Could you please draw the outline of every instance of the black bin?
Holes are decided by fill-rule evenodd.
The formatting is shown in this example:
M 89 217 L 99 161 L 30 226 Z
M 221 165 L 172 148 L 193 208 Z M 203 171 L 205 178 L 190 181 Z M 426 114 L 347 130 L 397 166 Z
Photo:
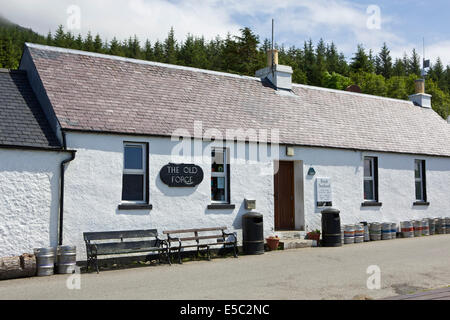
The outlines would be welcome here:
M 242 216 L 243 238 L 243 250 L 245 254 L 252 255 L 264 254 L 264 238 L 263 219 L 263 215 L 259 213 L 254 212 L 250 212 Z
M 322 214 L 322 247 L 338 247 L 342 246 L 341 231 L 340 215 L 340 211 L 336 209 L 332 208 L 327 208 L 321 212 Z

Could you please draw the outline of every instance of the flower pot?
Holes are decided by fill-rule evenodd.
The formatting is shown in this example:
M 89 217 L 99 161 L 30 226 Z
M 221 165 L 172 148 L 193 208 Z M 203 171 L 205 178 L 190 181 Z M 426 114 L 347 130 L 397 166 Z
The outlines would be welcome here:
M 311 233 L 310 235 L 309 233 L 307 238 L 311 240 L 315 240 L 315 241 L 319 242 L 320 238 L 320 233 Z
M 276 250 L 278 248 L 280 239 L 276 238 L 268 238 L 266 239 L 267 243 L 268 246 L 271 251 L 274 250 Z

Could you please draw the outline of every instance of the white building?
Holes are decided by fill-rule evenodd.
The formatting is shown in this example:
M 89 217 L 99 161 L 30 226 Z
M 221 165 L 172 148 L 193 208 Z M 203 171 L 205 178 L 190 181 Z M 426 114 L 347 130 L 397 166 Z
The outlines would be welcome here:
M 429 107 L 430 96 L 420 93 L 411 97 L 412 102 L 293 84 L 289 67 L 276 65 L 257 72 L 258 77 L 249 77 L 31 44 L 26 45 L 19 70 L 27 72 L 29 83 L 45 117 L 49 131 L 58 141 L 53 151 L 16 149 L 0 140 L 0 204 L 1 234 L 0 256 L 22 253 L 38 246 L 58 245 L 58 239 L 78 247 L 78 260 L 86 260 L 82 232 L 145 229 L 155 228 L 159 231 L 224 225 L 235 231 L 240 231 L 245 199 L 256 200 L 256 211 L 264 214 L 264 227 L 267 235 L 282 230 L 311 230 L 320 228 L 321 210 L 330 205 L 341 210 L 341 221 L 345 224 L 363 221 L 396 222 L 418 218 L 446 216 L 450 205 L 450 125 Z M 170 163 L 189 165 L 177 169 L 189 171 L 182 175 L 170 174 L 177 186 L 169 186 L 162 176 Z M 0 89 L 0 109 L 8 108 L 9 91 Z M 65 165 L 63 188 L 59 189 L 60 167 L 63 160 L 72 160 Z M 0 123 L 0 139 L 6 128 Z M 64 192 L 64 203 L 60 201 L 60 190 Z

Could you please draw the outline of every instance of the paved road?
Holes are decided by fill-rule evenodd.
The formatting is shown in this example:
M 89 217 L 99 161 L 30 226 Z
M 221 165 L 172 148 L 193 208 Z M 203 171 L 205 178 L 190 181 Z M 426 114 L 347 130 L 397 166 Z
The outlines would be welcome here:
M 98 274 L 81 274 L 81 290 L 69 290 L 66 286 L 67 275 L 0 281 L 0 299 L 238 299 L 325 299 L 384 298 L 402 294 L 408 294 L 427 289 L 450 286 L 450 235 L 438 235 L 428 237 L 374 242 L 350 245 L 339 248 L 311 248 L 272 252 L 259 256 L 243 256 L 238 259 L 230 258 L 196 262 L 170 266 L 165 265 L 113 271 L 105 271 Z M 369 275 L 365 273 L 369 265 L 378 265 L 381 270 L 381 290 L 368 290 L 366 285 Z

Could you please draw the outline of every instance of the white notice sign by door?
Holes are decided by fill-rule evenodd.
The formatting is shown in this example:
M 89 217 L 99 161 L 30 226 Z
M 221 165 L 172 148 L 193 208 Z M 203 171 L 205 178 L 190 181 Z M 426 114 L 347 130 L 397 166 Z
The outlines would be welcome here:
M 317 196 L 317 202 L 322 203 L 327 203 L 332 202 L 332 198 L 331 179 L 329 178 L 317 178 L 316 182 Z

